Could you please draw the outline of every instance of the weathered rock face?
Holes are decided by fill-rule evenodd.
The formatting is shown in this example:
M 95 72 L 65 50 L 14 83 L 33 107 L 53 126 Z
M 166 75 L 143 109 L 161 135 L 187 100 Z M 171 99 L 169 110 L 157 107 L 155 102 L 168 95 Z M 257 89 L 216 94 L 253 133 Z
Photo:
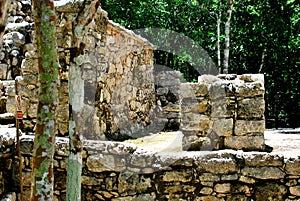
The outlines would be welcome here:
M 155 101 L 154 88 L 153 63 L 153 47 L 144 39 L 116 24 L 108 20 L 107 29 L 106 42 L 104 47 L 105 55 L 104 59 L 106 68 L 101 70 L 98 78 L 99 82 L 96 100 L 97 100 L 98 116 L 99 118 L 100 132 L 105 134 L 108 138 L 116 140 L 122 140 L 128 138 L 136 138 L 146 135 L 151 131 L 150 124 L 154 121 L 153 117 Z
M 288 201 L 300 199 L 300 185 L 299 158 L 286 158 L 282 155 L 258 152 L 250 152 L 223 150 L 208 152 L 187 152 L 167 153 L 142 152 L 137 146 L 130 143 L 99 141 L 90 140 L 84 141 L 82 185 L 82 200 L 115 200 L 120 201 L 139 200 L 216 200 L 220 201 L 233 200 Z M 68 149 L 68 138 L 58 138 L 56 144 L 55 157 L 55 200 L 65 200 L 66 180 Z M 12 185 L 11 175 L 15 170 L 17 175 L 17 169 L 12 170 L 12 151 L 8 148 L 15 143 L 14 138 L 8 131 L 5 137 L 0 138 L 1 151 L 7 153 L 0 155 L 1 164 L 0 169 L 0 196 L 3 196 Z M 23 182 L 26 198 L 30 197 L 33 136 L 23 136 L 21 141 L 22 145 L 23 167 Z
M 8 12 L 11 2 L 10 0 L 0 0 L 0 17 L 1 15 L 0 22 L 0 51 L 2 48 L 2 38 L 5 30 L 6 22 L 8 16 Z
M 222 149 L 226 148 L 240 150 L 258 150 L 263 151 L 265 147 L 264 139 L 263 135 L 265 128 L 264 112 L 265 108 L 264 95 L 264 80 L 263 75 L 258 75 L 249 74 L 240 76 L 234 75 L 219 75 L 218 77 L 210 75 L 204 75 L 199 77 L 199 83 L 189 83 L 181 84 L 181 129 L 185 135 L 183 147 L 187 150 L 203 150 Z
M 8 14 L 7 24 L 5 28 L 6 29 L 3 38 L 1 36 L 1 43 L 3 41 L 2 47 L 0 54 L 0 79 L 4 80 L 9 79 L 13 79 L 20 74 L 21 69 L 20 69 L 23 58 L 24 59 L 26 52 L 32 50 L 33 47 L 31 38 L 33 29 L 33 20 L 31 14 L 31 0 L 17 1 L 12 1 L 4 1 L 7 2 L 12 2 Z M 5 5 L 1 5 L 1 9 L 5 8 Z

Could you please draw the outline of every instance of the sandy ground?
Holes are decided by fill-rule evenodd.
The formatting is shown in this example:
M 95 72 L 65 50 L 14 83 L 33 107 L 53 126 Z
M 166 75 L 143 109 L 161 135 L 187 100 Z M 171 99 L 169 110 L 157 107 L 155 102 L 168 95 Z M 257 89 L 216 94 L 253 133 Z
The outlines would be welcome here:
M 300 157 L 300 128 L 295 129 L 269 129 L 265 131 L 265 143 L 273 148 L 273 153 L 280 153 L 289 156 L 296 157 Z M 129 140 L 127 141 L 137 145 L 140 149 L 147 150 L 158 153 L 173 152 L 177 152 L 182 150 L 182 144 L 181 146 L 183 136 L 181 132 L 170 132 L 168 133 L 160 133 L 145 137 L 134 140 Z M 0 126 L 0 135 L 6 133 L 6 135 L 2 135 L 1 139 L 2 138 L 8 138 L 15 137 L 16 132 L 15 128 L 9 128 Z
M 275 130 L 269 129 L 265 131 L 265 143 L 273 148 L 273 153 L 279 153 L 288 156 L 296 157 L 300 156 L 300 128 L 296 129 L 285 129 Z M 135 140 L 129 140 L 129 142 L 136 144 L 139 148 L 156 152 L 166 152 L 181 151 L 182 149 L 181 143 L 182 139 L 182 132 L 171 132 L 169 133 L 160 133 L 149 136 Z
M 268 130 L 265 131 L 265 143 L 270 146 L 273 147 L 273 152 L 277 153 L 281 153 L 285 155 L 292 156 L 296 156 L 300 157 L 300 128 L 296 129 L 284 129 L 276 130 L 272 129 Z

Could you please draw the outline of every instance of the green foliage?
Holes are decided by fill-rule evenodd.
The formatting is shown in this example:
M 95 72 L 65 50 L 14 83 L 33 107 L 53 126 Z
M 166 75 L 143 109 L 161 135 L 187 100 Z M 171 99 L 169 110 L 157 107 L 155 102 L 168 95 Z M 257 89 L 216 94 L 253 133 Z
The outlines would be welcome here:
M 269 122 L 267 126 L 272 127 L 292 127 L 299 126 L 300 110 L 299 73 L 298 69 L 300 62 L 300 36 L 299 32 L 300 28 L 300 1 L 294 0 L 284 0 L 280 1 L 268 0 L 242 0 L 236 2 L 234 5 L 231 24 L 231 33 L 229 67 L 229 72 L 238 74 L 247 73 L 264 73 L 266 82 L 266 117 Z M 210 56 L 217 65 L 217 20 L 220 12 L 221 14 L 221 57 L 223 57 L 224 25 L 226 19 L 227 1 L 217 0 L 137 0 L 133 1 L 121 0 L 107 0 L 102 2 L 102 7 L 107 10 L 111 19 L 132 30 L 149 27 L 154 29 L 154 27 L 167 29 L 182 33 L 186 36 L 197 42 Z M 191 65 L 190 60 L 185 58 L 192 55 L 187 54 L 183 57 L 178 57 L 171 52 L 155 51 L 155 62 L 181 71 L 184 75 L 186 80 L 190 81 L 197 80 L 198 74 Z

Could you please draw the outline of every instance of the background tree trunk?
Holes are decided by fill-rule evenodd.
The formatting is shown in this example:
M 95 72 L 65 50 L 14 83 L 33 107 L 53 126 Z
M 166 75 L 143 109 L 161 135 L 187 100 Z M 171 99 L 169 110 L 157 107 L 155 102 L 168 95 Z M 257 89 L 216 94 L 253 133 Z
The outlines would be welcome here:
M 33 8 L 35 20 L 35 29 L 37 41 L 38 62 L 39 70 L 39 80 L 40 84 L 39 95 L 39 100 L 37 112 L 37 121 L 35 135 L 33 157 L 33 173 L 32 182 L 31 201 L 46 200 L 53 200 L 54 179 L 53 170 L 53 160 L 55 140 L 56 122 L 56 110 L 58 103 L 59 82 L 58 71 L 58 67 L 56 47 L 56 40 L 55 36 L 56 32 L 56 19 L 54 5 L 52 0 L 33 0 Z
M 0 50 L 2 49 L 3 37 L 5 29 L 8 13 L 9 8 L 11 4 L 11 0 L 0 0 Z
M 228 73 L 229 61 L 230 42 L 230 24 L 232 13 L 233 8 L 234 0 L 228 0 L 229 8 L 228 6 L 227 15 L 227 20 L 225 24 L 225 40 L 224 57 L 224 66 L 223 73 L 227 74 Z
M 69 111 L 70 115 L 69 126 L 69 150 L 68 165 L 67 182 L 67 186 L 66 201 L 81 201 L 81 185 L 82 163 L 82 135 L 80 127 L 88 126 L 90 125 L 80 125 L 76 124 L 76 119 L 81 118 L 80 113 L 84 104 L 79 100 L 83 100 L 84 92 L 84 81 L 81 76 L 81 62 L 76 62 L 76 58 L 80 60 L 84 61 L 82 49 L 83 50 L 85 45 L 82 43 L 82 39 L 88 30 L 88 26 L 94 17 L 100 5 L 100 0 L 87 0 L 83 2 L 82 9 L 73 25 L 74 33 L 73 47 L 77 53 L 73 56 L 70 57 L 72 62 L 69 71 L 69 99 L 70 107 Z

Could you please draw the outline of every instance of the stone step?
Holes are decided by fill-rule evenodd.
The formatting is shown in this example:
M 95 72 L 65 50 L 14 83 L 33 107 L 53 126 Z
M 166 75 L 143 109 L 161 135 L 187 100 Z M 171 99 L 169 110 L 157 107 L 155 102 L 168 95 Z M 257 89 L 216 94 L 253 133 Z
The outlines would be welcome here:
M 15 122 L 15 114 L 11 113 L 4 113 L 0 114 L 0 123 L 1 125 L 14 124 Z

